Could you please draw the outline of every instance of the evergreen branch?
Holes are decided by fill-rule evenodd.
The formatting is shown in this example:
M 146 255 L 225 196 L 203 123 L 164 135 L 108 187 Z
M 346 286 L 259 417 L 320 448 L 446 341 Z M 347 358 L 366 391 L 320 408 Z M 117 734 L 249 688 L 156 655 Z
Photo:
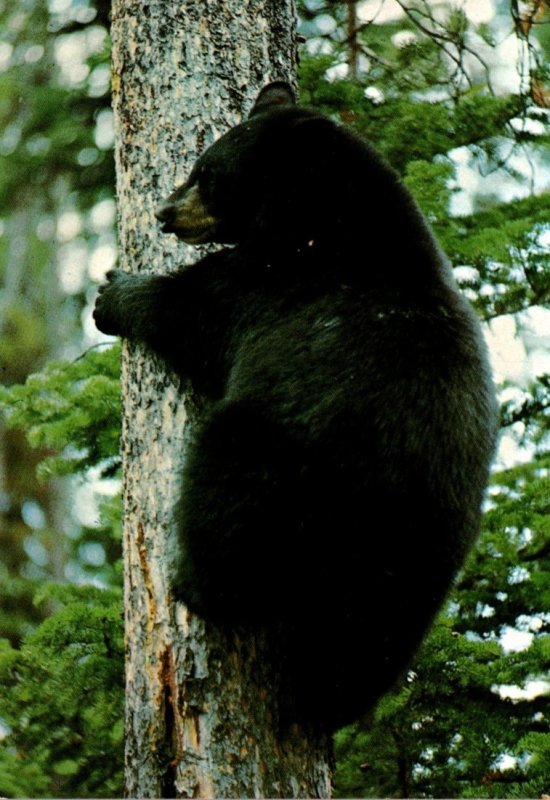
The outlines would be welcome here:
M 492 96 L 497 96 L 492 86 L 490 65 L 481 56 L 478 51 L 466 43 L 464 36 L 454 35 L 446 31 L 443 33 L 438 29 L 438 24 L 431 12 L 422 13 L 421 9 L 411 9 L 404 4 L 401 0 L 395 0 L 412 23 L 433 40 L 437 43 L 440 42 L 445 42 L 456 47 L 460 55 L 456 56 L 441 44 L 440 46 L 447 56 L 457 64 L 457 70 L 467 82 L 471 89 L 473 84 L 463 64 L 462 57 L 463 53 L 465 52 L 472 56 L 480 65 L 484 71 L 487 87 Z M 429 20 L 432 26 L 431 28 L 423 24 L 414 16 L 413 10 L 425 19 Z

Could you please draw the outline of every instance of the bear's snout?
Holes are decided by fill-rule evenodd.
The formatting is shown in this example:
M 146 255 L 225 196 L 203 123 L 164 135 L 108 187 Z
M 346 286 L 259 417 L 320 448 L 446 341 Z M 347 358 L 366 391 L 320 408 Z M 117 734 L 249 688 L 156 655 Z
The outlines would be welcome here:
M 173 221 L 175 217 L 176 207 L 172 202 L 168 201 L 163 201 L 155 210 L 155 216 L 160 222 L 165 223 L 169 223 Z

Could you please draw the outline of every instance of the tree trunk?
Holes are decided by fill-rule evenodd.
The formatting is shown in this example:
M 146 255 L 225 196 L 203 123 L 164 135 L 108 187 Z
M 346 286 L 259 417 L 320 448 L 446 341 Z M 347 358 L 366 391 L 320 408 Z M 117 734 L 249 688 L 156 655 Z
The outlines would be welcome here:
M 349 71 L 348 76 L 350 80 L 357 80 L 358 76 L 359 60 L 359 52 L 357 30 L 357 17 L 356 0 L 347 0 L 347 34 L 348 56 L 348 63 Z
M 331 790 L 327 738 L 295 727 L 278 734 L 272 675 L 264 636 L 233 638 L 228 642 L 172 599 L 168 577 L 175 547 L 171 516 L 176 501 L 184 447 L 184 426 L 193 404 L 184 405 L 178 381 L 138 346 L 126 346 L 123 358 L 123 393 L 125 408 L 123 436 L 125 522 L 124 527 L 127 658 L 126 755 L 126 793 L 133 797 L 265 797 L 328 796 Z M 259 88 L 272 79 L 293 79 L 295 66 L 295 0 L 149 0 L 114 0 L 112 14 L 114 99 L 121 263 L 124 270 L 165 272 L 197 258 L 197 250 L 177 243 L 174 237 L 159 235 L 153 209 L 189 172 L 199 153 L 247 112 Z

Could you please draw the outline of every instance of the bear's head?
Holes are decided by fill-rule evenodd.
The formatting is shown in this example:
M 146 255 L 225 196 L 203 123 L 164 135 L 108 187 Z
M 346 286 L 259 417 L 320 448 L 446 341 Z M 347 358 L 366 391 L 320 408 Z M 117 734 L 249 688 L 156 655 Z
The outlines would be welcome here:
M 156 211 L 164 232 L 173 233 L 190 244 L 213 242 L 240 244 L 254 242 L 262 246 L 295 245 L 323 235 L 336 235 L 343 221 L 349 220 L 349 209 L 358 207 L 357 185 L 357 168 L 364 146 L 337 124 L 313 111 L 297 107 L 292 87 L 283 82 L 274 82 L 262 89 L 247 120 L 229 131 L 204 152 L 197 161 L 187 181 L 173 192 Z

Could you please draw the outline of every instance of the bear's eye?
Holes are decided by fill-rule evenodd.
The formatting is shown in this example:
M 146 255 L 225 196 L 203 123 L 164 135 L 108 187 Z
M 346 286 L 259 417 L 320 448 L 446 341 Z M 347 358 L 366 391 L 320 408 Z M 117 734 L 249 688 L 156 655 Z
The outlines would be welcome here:
M 208 189 L 212 182 L 212 172 L 210 168 L 206 165 L 202 165 L 199 170 L 197 178 L 201 189 Z

